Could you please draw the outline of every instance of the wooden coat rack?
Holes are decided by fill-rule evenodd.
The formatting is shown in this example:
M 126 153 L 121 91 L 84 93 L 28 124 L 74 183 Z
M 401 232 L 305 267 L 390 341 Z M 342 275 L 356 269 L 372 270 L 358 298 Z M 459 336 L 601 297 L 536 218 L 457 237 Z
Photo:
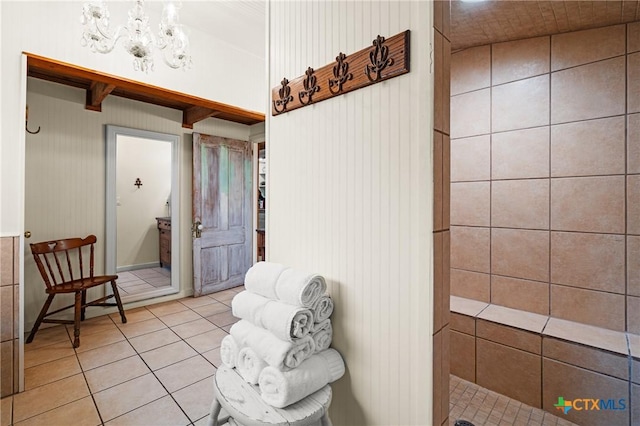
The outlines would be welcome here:
M 272 88 L 272 115 L 274 116 L 306 106 L 407 73 L 410 71 L 409 43 L 411 31 L 407 30 L 386 39 L 378 34 L 372 45 L 348 56 L 341 52 L 336 58 L 336 62 L 324 66 L 318 70 L 308 67 L 304 75 L 289 81 L 285 76 L 279 86 Z

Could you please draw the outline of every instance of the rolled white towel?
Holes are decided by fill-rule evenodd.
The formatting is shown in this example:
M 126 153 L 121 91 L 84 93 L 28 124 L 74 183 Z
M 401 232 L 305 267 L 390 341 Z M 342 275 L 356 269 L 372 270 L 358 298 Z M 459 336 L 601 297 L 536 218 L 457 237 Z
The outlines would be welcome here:
M 291 341 L 302 338 L 308 335 L 313 324 L 313 316 L 311 310 L 301 307 L 277 301 L 271 301 L 265 305 L 261 315 L 260 325 L 271 332 L 279 339 L 284 340 Z
M 260 295 L 247 291 L 241 291 L 232 298 L 232 313 L 235 317 L 247 320 L 256 325 L 260 325 L 262 312 L 266 304 L 271 300 Z
M 226 366 L 230 368 L 235 368 L 236 366 L 238 355 L 240 348 L 238 343 L 231 335 L 227 335 L 222 339 L 220 349 L 220 354 L 222 363 Z
M 280 275 L 287 267 L 278 263 L 264 262 L 257 262 L 246 272 L 244 284 L 246 289 L 252 292 L 271 299 L 277 299 L 276 290 L 276 284 Z
M 327 319 L 319 323 L 315 323 L 313 329 L 312 327 L 311 336 L 314 341 L 315 347 L 315 353 L 320 352 L 328 349 L 332 341 L 332 334 L 333 334 L 331 321 Z
M 314 315 L 314 323 L 320 323 L 327 319 L 332 315 L 334 308 L 334 303 L 329 295 L 325 294 L 316 300 L 311 309 Z
M 268 330 L 281 340 L 290 341 L 304 337 L 308 334 L 313 323 L 313 315 L 310 309 L 305 308 L 278 301 L 271 300 L 256 294 L 247 291 L 243 291 L 234 296 L 232 303 L 232 312 L 235 317 L 247 320 L 253 324 Z
M 283 370 L 297 368 L 303 361 L 311 356 L 315 353 L 315 340 L 309 335 L 308 335 L 300 339 L 296 339 L 291 350 L 287 352 L 285 359 L 283 363 L 286 368 L 280 368 Z
M 312 307 L 316 300 L 322 296 L 326 291 L 326 282 L 323 276 L 316 274 L 288 268 L 281 273 L 276 283 L 275 291 L 278 300 L 297 306 Z
M 254 385 L 258 383 L 259 376 L 263 369 L 267 366 L 266 362 L 249 347 L 243 347 L 238 354 L 236 366 L 238 371 L 246 382 Z
M 282 370 L 298 367 L 302 361 L 312 355 L 315 351 L 315 343 L 313 338 L 309 335 L 291 342 L 279 339 L 267 330 L 256 326 L 245 320 L 240 320 L 231 327 L 230 333 L 233 338 L 243 346 L 247 346 L 251 348 L 269 365 Z
M 297 368 L 284 372 L 272 367 L 265 367 L 259 377 L 259 385 L 262 399 L 269 404 L 277 408 L 283 408 L 299 401 L 341 377 L 345 371 L 344 361 L 338 352 L 333 349 L 328 349 L 312 356 L 306 360 Z

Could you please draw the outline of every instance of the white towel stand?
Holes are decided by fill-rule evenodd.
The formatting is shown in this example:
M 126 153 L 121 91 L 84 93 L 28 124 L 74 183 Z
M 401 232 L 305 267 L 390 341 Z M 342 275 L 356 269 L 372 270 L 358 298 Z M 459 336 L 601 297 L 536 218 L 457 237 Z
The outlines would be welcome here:
M 208 425 L 217 426 L 228 422 L 229 425 L 248 426 L 278 425 L 283 426 L 332 426 L 328 413 L 332 395 L 332 388 L 328 385 L 298 402 L 283 409 L 273 407 L 264 402 L 261 398 L 258 386 L 253 386 L 245 382 L 236 371 L 222 365 L 217 371 L 213 378 L 214 394 Z M 230 415 L 219 418 L 222 408 Z

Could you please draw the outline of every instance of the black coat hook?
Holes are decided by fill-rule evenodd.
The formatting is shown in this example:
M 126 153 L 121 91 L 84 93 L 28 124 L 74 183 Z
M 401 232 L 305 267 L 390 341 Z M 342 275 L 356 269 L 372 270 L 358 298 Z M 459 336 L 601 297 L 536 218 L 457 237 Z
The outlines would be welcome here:
M 38 129 L 35 131 L 30 131 L 28 128 L 28 105 L 26 108 L 26 112 L 25 129 L 26 131 L 31 134 L 35 134 L 39 133 L 41 129 L 39 125 Z
M 138 188 L 138 189 L 143 185 L 140 179 L 141 178 L 137 178 L 134 184 L 134 186 L 137 186 Z

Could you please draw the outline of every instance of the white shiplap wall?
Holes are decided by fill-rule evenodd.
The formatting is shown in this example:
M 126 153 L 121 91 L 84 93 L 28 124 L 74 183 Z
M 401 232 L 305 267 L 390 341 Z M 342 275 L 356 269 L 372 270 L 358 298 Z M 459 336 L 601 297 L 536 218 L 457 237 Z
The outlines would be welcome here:
M 432 373 L 432 185 L 432 78 L 429 55 L 432 38 L 432 10 L 431 2 L 372 1 L 300 1 L 270 3 L 269 34 L 269 87 L 277 86 L 285 75 L 289 80 L 303 74 L 308 66 L 318 68 L 334 61 L 339 52 L 352 53 L 370 45 L 377 34 L 389 36 L 411 29 L 411 73 L 276 117 L 268 117 L 267 133 L 268 177 L 267 259 L 323 274 L 328 280 L 329 290 L 335 301 L 333 346 L 341 352 L 347 364 L 347 375 L 335 384 L 331 415 L 334 425 L 423 425 L 431 423 Z
M 26 134 L 25 165 L 25 229 L 32 232 L 32 238 L 25 241 L 25 277 L 24 281 L 25 301 L 24 319 L 26 331 L 30 329 L 46 297 L 43 284 L 31 255 L 28 243 L 73 236 L 96 235 L 99 243 L 96 248 L 96 272 L 104 271 L 106 157 L 105 124 L 179 135 L 181 139 L 179 176 L 181 200 L 180 205 L 181 220 L 180 283 L 181 293 L 175 297 L 189 295 L 192 290 L 191 222 L 192 150 L 192 131 L 244 140 L 249 140 L 250 127 L 212 118 L 195 123 L 193 131 L 181 128 L 182 116 L 180 111 L 112 96 L 106 98 L 102 105 L 102 113 L 84 110 L 85 91 L 41 80 L 28 78 L 27 103 L 29 107 L 29 128 L 35 130 L 39 125 L 42 131 L 35 135 Z M 86 311 L 91 316 L 101 313 L 99 309 Z M 57 306 L 65 306 L 56 297 Z

